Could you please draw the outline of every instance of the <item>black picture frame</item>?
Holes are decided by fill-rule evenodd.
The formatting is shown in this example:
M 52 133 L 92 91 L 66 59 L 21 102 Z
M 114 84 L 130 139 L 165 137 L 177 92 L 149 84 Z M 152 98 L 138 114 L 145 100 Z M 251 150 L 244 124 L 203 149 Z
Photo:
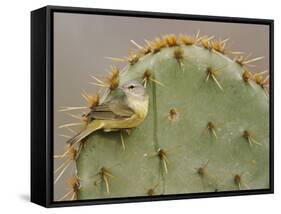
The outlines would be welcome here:
M 274 21 L 267 19 L 257 19 L 230 17 L 209 16 L 178 14 L 150 12 L 129 11 L 119 10 L 96 9 L 72 7 L 47 6 L 31 12 L 31 201 L 37 204 L 47 207 L 54 207 L 83 205 L 104 204 L 151 201 L 214 197 L 229 196 L 263 194 L 274 193 L 274 90 Z M 173 195 L 164 195 L 149 197 L 135 197 L 112 199 L 102 199 L 75 201 L 53 202 L 53 122 L 54 118 L 53 99 L 54 94 L 53 83 L 53 24 L 54 20 L 53 16 L 54 12 L 89 14 L 118 16 L 158 18 L 171 19 L 206 21 L 230 23 L 243 23 L 265 25 L 269 26 L 270 49 L 269 53 L 270 65 L 270 89 L 269 93 L 270 97 L 270 189 L 251 190 L 205 193 L 200 193 Z

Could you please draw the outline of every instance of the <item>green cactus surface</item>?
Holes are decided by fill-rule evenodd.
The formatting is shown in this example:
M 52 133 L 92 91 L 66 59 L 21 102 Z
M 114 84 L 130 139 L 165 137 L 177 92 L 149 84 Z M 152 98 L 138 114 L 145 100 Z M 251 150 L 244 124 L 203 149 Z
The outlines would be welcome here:
M 130 130 L 122 130 L 111 132 L 97 131 L 82 142 L 79 152 L 75 159 L 80 188 L 76 186 L 77 200 L 106 198 L 208 192 L 216 192 L 240 190 L 269 188 L 269 100 L 265 86 L 266 77 L 262 74 L 250 72 L 247 68 L 247 61 L 242 57 L 237 57 L 233 60 L 224 51 L 225 41 L 215 41 L 207 37 L 198 38 L 185 36 L 178 38 L 172 35 L 161 38 L 149 43 L 136 54 L 128 58 L 129 63 L 118 75 L 118 84 L 120 85 L 129 80 L 138 80 L 143 82 L 149 95 L 149 109 L 147 119 L 139 126 Z M 100 97 L 100 102 L 115 96 L 117 89 L 108 89 L 106 93 Z

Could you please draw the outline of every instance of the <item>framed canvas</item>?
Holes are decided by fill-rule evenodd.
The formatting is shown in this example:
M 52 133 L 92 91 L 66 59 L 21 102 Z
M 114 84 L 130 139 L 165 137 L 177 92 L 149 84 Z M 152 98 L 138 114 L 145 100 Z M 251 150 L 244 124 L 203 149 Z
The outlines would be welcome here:
M 31 201 L 47 207 L 133 202 L 273 193 L 273 25 L 273 20 L 160 13 L 48 6 L 31 12 L 31 151 Z

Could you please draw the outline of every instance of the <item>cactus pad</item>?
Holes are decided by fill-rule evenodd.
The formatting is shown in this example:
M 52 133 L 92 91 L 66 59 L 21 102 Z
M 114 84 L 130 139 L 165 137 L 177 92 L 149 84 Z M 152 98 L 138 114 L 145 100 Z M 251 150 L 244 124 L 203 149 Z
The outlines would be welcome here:
M 248 70 L 247 65 L 259 58 L 248 60 L 239 55 L 232 60 L 226 53 L 225 46 L 226 41 L 216 41 L 206 37 L 201 38 L 182 35 L 178 38 L 174 35 L 169 35 L 149 42 L 143 47 L 138 44 L 139 51 L 127 58 L 128 64 L 123 70 L 113 73 L 104 86 L 109 88 L 100 98 L 100 102 L 115 96 L 117 86 L 129 80 L 138 80 L 144 84 L 149 95 L 149 109 L 147 119 L 139 126 L 130 130 L 121 130 L 110 132 L 96 131 L 80 143 L 75 157 L 77 172 L 75 183 L 75 197 L 81 200 L 105 198 L 207 192 L 254 189 L 264 189 L 269 188 L 269 100 L 266 87 L 268 77 L 261 73 L 253 73 Z M 91 98 L 91 104 L 95 103 L 96 99 Z M 83 115 L 83 122 L 87 116 Z M 97 80 L 100 85 L 102 80 Z M 76 184 L 79 177 L 79 185 Z

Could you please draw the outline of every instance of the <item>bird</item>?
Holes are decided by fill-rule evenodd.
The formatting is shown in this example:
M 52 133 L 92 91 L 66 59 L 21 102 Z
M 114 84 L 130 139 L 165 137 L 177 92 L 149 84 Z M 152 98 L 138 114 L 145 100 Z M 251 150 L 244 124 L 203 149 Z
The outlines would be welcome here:
M 101 104 L 97 106 L 88 114 L 92 121 L 88 123 L 85 129 L 67 141 L 67 145 L 72 145 L 84 139 L 93 133 L 98 130 L 102 130 L 106 132 L 119 130 L 123 129 L 127 129 L 134 128 L 140 125 L 145 119 L 148 113 L 149 97 L 143 85 L 139 81 L 135 80 L 130 80 L 118 87 L 121 92 L 118 96 L 116 96 Z

